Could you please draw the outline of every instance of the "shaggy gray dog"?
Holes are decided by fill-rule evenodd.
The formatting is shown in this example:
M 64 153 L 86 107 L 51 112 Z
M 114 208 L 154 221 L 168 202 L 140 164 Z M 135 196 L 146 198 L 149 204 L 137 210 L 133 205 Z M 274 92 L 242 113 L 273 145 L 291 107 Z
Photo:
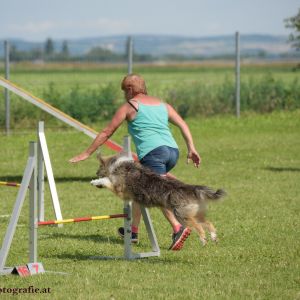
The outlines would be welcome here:
M 199 235 L 201 241 L 205 246 L 206 242 L 205 229 L 209 231 L 212 240 L 217 241 L 216 229 L 211 222 L 205 220 L 205 213 L 208 200 L 216 201 L 225 195 L 224 191 L 220 189 L 216 191 L 206 186 L 194 185 L 186 184 L 178 180 L 163 177 L 152 172 L 146 168 L 121 153 L 107 158 L 97 157 L 100 161 L 100 166 L 96 176 L 100 177 L 90 183 L 96 186 L 108 188 L 123 200 L 130 201 L 132 200 L 146 207 L 157 207 L 166 208 L 172 210 L 180 223 L 185 226 L 194 228 Z

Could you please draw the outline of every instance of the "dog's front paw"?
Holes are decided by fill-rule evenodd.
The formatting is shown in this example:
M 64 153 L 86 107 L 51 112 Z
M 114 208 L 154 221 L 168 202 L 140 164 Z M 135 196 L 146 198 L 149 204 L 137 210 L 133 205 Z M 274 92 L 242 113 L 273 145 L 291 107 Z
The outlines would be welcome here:
M 99 188 L 103 188 L 104 186 L 101 180 L 102 179 L 94 179 L 96 180 L 93 180 L 90 182 L 92 186 L 93 185 Z

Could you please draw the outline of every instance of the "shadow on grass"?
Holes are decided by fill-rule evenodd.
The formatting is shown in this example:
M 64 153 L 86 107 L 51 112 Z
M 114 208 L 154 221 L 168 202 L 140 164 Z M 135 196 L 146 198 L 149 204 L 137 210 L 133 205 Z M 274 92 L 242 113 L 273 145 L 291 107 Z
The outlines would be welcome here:
M 80 261 L 87 261 L 96 260 L 92 258 L 96 255 L 99 256 L 103 255 L 103 260 L 118 260 L 123 259 L 120 257 L 106 256 L 104 255 L 108 253 L 87 254 L 84 254 L 76 252 L 74 253 L 68 253 L 64 252 L 66 253 L 56 254 L 48 254 L 42 256 L 48 258 L 53 258 L 65 260 Z
M 50 235 L 49 236 L 48 234 L 46 239 L 62 239 L 60 238 L 67 239 L 72 239 L 86 241 L 92 241 L 96 243 L 102 243 L 119 244 L 123 244 L 123 243 L 122 239 L 117 237 L 105 236 L 97 234 L 88 235 L 84 234 L 85 235 L 74 234 L 54 233 Z M 42 237 L 39 239 L 43 239 Z
M 274 167 L 268 166 L 270 167 L 263 168 L 266 170 L 276 172 L 300 172 L 300 168 L 292 167 Z
M 180 259 L 168 258 L 160 256 L 161 257 L 154 257 L 142 258 L 131 260 L 126 260 L 123 256 L 123 254 L 120 250 L 120 254 L 115 256 L 109 255 L 110 253 L 101 251 L 102 252 L 87 254 L 80 253 L 76 252 L 74 253 L 66 252 L 59 254 L 43 254 L 42 256 L 46 258 L 55 258 L 64 260 L 81 261 L 113 261 L 111 260 L 117 261 L 140 262 L 140 261 L 146 264 L 163 264 L 161 265 L 168 263 L 173 265 L 175 260 L 177 262 L 176 263 L 180 262 L 185 264 L 190 263 L 185 260 Z M 138 252 L 137 250 L 133 252 Z
M 69 252 L 58 253 L 48 252 L 41 256 L 49 258 L 67 259 L 75 261 L 78 260 L 125 260 L 122 252 L 117 256 L 109 256 L 110 253 L 101 251 L 97 253 L 93 253 L 87 254 L 80 253 L 75 249 L 70 249 Z M 111 237 L 93 234 L 94 235 L 63 234 L 65 233 L 55 233 L 50 235 L 47 235 L 46 240 L 53 239 L 73 239 L 85 241 L 91 241 L 99 243 L 104 243 L 117 244 L 122 246 L 125 243 L 120 238 L 116 237 Z M 142 261 L 145 263 L 155 264 L 174 263 L 174 258 L 169 258 L 165 256 L 158 257 L 152 257 L 140 259 L 132 260 L 135 261 Z M 132 249 L 133 253 L 146 252 L 151 251 L 151 245 L 146 245 L 145 243 L 141 243 L 138 245 L 134 245 Z M 180 259 L 176 259 L 176 262 L 188 263 L 188 261 Z M 167 247 L 160 250 L 167 250 Z M 44 238 L 40 237 L 41 241 Z

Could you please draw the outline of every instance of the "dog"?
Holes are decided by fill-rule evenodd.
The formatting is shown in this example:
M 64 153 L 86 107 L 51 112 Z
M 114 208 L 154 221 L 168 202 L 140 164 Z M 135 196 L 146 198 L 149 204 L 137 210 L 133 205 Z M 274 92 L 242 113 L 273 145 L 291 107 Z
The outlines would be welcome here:
M 215 191 L 207 186 L 193 185 L 186 184 L 176 179 L 172 179 L 156 174 L 136 161 L 122 153 L 118 154 L 104 159 L 99 153 L 98 158 L 100 162 L 100 166 L 96 174 L 100 178 L 91 181 L 91 184 L 100 188 L 105 187 L 109 189 L 119 197 L 125 201 L 133 201 L 145 207 L 155 207 L 166 208 L 174 212 L 175 217 L 183 226 L 195 229 L 203 245 L 206 245 L 207 241 L 205 233 L 205 228 L 210 234 L 212 241 L 217 242 L 217 235 L 216 230 L 213 224 L 204 218 L 208 200 L 215 201 L 226 195 L 225 191 L 221 189 Z

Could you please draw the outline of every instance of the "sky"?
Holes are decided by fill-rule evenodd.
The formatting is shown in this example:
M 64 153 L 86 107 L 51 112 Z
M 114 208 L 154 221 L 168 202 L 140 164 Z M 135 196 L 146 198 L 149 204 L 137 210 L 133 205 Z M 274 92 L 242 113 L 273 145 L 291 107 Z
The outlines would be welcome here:
M 114 35 L 157 34 L 177 35 L 195 37 L 230 35 L 237 31 L 243 34 L 260 34 L 287 35 L 292 31 L 284 27 L 284 19 L 296 15 L 300 6 L 300 0 L 158 0 L 55 0 L 4 0 L 0 0 L 0 39 L 20 38 L 29 41 L 43 41 L 47 38 L 60 39 L 73 39 Z

